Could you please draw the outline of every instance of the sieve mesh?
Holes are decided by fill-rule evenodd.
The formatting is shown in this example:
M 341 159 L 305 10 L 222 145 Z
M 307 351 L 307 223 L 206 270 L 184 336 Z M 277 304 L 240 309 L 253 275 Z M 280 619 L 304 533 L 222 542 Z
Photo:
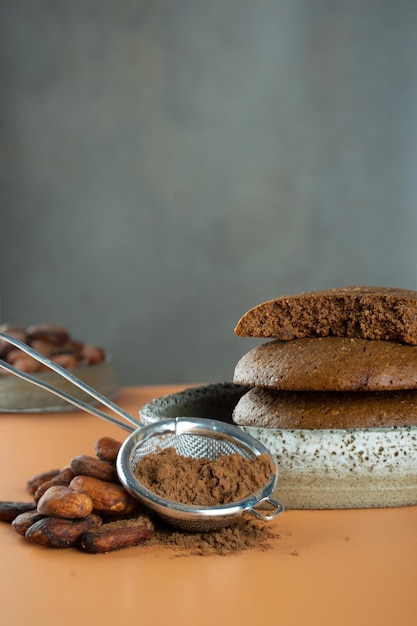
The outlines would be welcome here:
M 179 455 L 186 457 L 199 458 L 205 458 L 211 461 L 228 454 L 239 454 L 246 458 L 252 458 L 256 455 L 246 447 L 244 447 L 237 441 L 222 437 L 197 434 L 183 433 L 167 433 L 158 433 L 141 441 L 136 447 L 131 460 L 132 470 L 140 460 L 145 456 L 152 453 L 159 453 L 168 448 L 173 447 Z

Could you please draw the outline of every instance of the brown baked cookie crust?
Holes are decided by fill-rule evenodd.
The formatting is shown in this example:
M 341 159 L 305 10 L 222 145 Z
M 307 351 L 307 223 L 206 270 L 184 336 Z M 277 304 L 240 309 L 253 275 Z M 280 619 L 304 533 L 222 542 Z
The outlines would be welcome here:
M 280 391 L 260 388 L 253 388 L 240 399 L 236 405 L 233 414 L 233 421 L 241 426 L 250 426 L 283 429 L 335 429 L 405 427 L 417 425 L 417 390 L 408 391 L 366 392 L 361 393 L 349 392 Z
M 285 340 L 308 337 L 342 336 L 378 340 L 394 340 L 417 346 L 417 291 L 384 287 L 350 286 L 322 291 L 306 292 L 294 295 L 287 295 L 262 303 L 246 312 L 236 325 L 235 334 L 241 336 L 261 337 Z
M 392 341 L 375 341 L 364 339 L 340 337 L 324 337 L 322 338 L 308 338 L 285 341 L 276 340 L 267 342 L 254 348 L 243 356 L 236 365 L 233 382 L 238 384 L 287 390 L 344 391 L 380 391 L 384 390 L 417 389 L 417 346 L 407 345 Z

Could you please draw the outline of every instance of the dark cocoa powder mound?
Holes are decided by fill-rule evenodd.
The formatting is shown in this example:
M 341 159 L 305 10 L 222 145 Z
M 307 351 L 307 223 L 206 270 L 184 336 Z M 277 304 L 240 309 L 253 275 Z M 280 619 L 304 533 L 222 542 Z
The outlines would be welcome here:
M 267 483 L 274 470 L 271 460 L 268 455 L 259 455 L 250 460 L 238 454 L 223 455 L 214 460 L 186 457 L 179 455 L 174 448 L 169 448 L 158 453 L 147 455 L 137 463 L 134 471 L 137 478 L 151 491 L 168 500 L 199 506 L 213 506 L 235 502 L 252 494 Z

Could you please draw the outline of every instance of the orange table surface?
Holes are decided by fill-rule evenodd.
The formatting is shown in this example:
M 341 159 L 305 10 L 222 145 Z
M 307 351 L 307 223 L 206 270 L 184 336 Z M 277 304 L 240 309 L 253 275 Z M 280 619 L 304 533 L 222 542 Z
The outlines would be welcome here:
M 90 555 L 74 549 L 54 550 L 26 543 L 7 523 L 0 523 L 0 622 L 6 626 L 68 625 L 159 624 L 175 625 L 268 624 L 339 626 L 397 624 L 401 626 L 417 624 L 417 506 L 392 509 L 317 511 L 287 511 L 273 522 L 280 534 L 269 550 L 253 549 L 231 556 L 181 556 L 166 547 L 137 547 L 103 555 Z M 66 465 L 73 456 L 84 453 L 94 454 L 94 442 L 103 435 L 123 438 L 126 432 L 84 412 L 43 414 L 0 414 L 0 500 L 27 500 L 26 480 L 38 472 Z M 181 386 L 122 388 L 117 402 L 134 416 L 141 406 L 153 398 L 182 388 Z

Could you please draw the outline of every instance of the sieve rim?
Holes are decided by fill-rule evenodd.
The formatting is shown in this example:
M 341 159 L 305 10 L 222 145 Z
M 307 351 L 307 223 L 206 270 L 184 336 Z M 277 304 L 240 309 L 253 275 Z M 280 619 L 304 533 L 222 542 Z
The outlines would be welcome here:
M 131 433 L 123 443 L 118 454 L 116 465 L 117 472 L 120 480 L 127 491 L 151 510 L 166 518 L 170 517 L 179 521 L 201 521 L 213 519 L 217 520 L 238 517 L 246 511 L 251 511 L 262 501 L 268 500 L 274 489 L 278 478 L 278 468 L 276 460 L 268 449 L 260 442 L 251 435 L 232 425 L 216 420 L 205 418 L 176 417 L 163 420 L 139 428 Z M 212 506 L 193 505 L 166 499 L 145 487 L 135 475 L 132 469 L 133 456 L 140 445 L 153 436 L 162 433 L 188 434 L 196 434 L 229 439 L 234 441 L 254 456 L 265 454 L 271 460 L 273 471 L 268 482 L 248 496 L 229 503 Z

